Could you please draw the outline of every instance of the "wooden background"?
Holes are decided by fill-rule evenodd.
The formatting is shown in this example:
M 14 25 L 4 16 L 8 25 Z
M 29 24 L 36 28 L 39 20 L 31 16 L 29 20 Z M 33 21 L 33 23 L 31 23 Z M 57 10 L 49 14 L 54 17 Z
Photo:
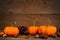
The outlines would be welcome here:
M 0 24 L 0 28 L 1 30 L 4 26 L 11 25 L 13 24 L 14 25 L 13 23 L 16 21 L 18 23 L 16 25 L 20 25 L 27 26 L 27 27 L 31 25 L 33 25 L 33 20 L 37 18 L 38 18 L 36 24 L 36 25 L 40 26 L 38 25 L 49 25 L 47 24 L 52 25 L 54 25 L 58 27 L 60 27 L 60 15 L 56 15 L 54 14 L 52 15 L 48 14 L 50 15 L 46 14 L 39 14 L 41 15 L 35 14 L 36 15 L 32 14 L 34 15 L 30 14 L 29 15 L 27 14 L 23 14 L 25 15 L 19 14 L 21 15 L 16 14 L 14 15 L 7 15 L 3 18 L 1 19 Z M 51 22 L 49 24 L 48 18 Z
M 60 14 L 60 0 L 0 0 L 0 14 L 5 14 L 3 15 L 10 14 Z
M 51 22 L 51 25 L 54 25 L 58 27 L 60 26 L 60 0 L 0 0 L 0 29 L 3 29 L 5 25 L 9 25 L 13 24 L 14 20 L 15 21 L 18 23 L 15 25 L 23 25 L 28 27 L 29 26 L 33 24 L 33 20 L 36 18 L 38 18 L 37 21 L 36 25 L 48 25 L 49 23 L 47 19 L 49 18 Z

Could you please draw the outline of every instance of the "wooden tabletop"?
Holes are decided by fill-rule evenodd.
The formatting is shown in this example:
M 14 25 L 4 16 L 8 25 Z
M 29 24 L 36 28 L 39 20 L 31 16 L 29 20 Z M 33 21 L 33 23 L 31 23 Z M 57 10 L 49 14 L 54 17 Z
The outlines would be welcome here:
M 0 40 L 60 40 L 60 37 L 53 38 L 49 37 L 48 39 L 44 39 L 36 38 L 31 38 L 25 39 L 19 38 L 7 37 L 0 37 Z

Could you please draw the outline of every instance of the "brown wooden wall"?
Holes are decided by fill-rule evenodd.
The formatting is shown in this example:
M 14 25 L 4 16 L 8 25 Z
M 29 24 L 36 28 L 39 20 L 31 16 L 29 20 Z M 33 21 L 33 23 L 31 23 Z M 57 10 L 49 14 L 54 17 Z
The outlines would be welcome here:
M 3 0 L 0 0 L 0 5 L 1 3 L 0 8 L 0 29 L 4 29 L 2 28 L 6 25 L 11 25 L 15 20 L 17 23 L 17 25 L 23 25 L 28 26 L 33 24 L 33 20 L 36 18 L 38 18 L 36 26 L 37 25 L 47 25 L 48 23 L 48 19 L 47 21 L 48 17 L 51 21 L 51 25 L 56 25 L 58 28 L 60 25 L 59 26 L 60 20 L 60 15 L 57 14 L 60 14 L 60 0 L 5 0 L 7 1 Z M 54 14 L 54 15 L 53 16 L 53 14 Z M 56 14 L 58 15 L 55 15 Z
M 60 25 L 60 15 L 46 15 L 48 14 L 40 15 L 36 14 L 38 15 L 30 15 L 32 14 L 28 15 L 26 14 L 24 15 L 8 15 L 5 17 L 4 18 L 1 22 L 2 23 L 1 28 L 7 25 L 9 25 L 13 24 L 14 20 L 15 21 L 18 23 L 15 25 L 21 25 L 25 26 L 29 27 L 27 26 L 33 25 L 33 21 L 36 17 L 37 19 L 38 17 L 36 25 L 48 25 L 48 24 L 57 26 L 58 28 Z M 50 19 L 51 23 L 48 22 L 48 19 Z

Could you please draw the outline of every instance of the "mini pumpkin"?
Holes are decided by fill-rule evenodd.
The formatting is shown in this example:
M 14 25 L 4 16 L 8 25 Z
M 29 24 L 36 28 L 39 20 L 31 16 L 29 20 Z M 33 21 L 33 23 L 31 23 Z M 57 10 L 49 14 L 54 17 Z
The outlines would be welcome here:
M 49 35 L 53 35 L 57 32 L 57 28 L 54 26 L 51 25 L 47 26 L 40 26 L 39 29 L 39 34 L 44 34 Z
M 31 35 L 37 34 L 38 28 L 37 26 L 31 26 L 27 28 L 29 29 L 28 30 L 29 34 L 33 34 Z
M 29 34 L 35 35 L 35 33 L 36 35 L 38 30 L 38 26 L 36 26 L 37 17 L 34 21 L 33 25 L 28 27 L 28 30 Z
M 41 34 L 45 34 L 45 32 L 46 26 L 40 26 L 38 30 L 38 33 Z
M 46 34 L 49 35 L 53 35 L 57 32 L 57 28 L 54 26 L 48 26 L 46 29 Z
M 56 26 L 50 25 L 51 23 L 51 21 L 48 17 L 47 21 L 48 19 L 48 25 L 46 26 L 40 26 L 39 29 L 39 34 L 42 34 L 40 33 L 48 35 L 53 35 L 57 33 L 57 29 Z
M 4 29 L 4 33 L 8 35 L 13 36 L 18 35 L 20 30 L 19 31 L 18 27 L 14 26 L 6 26 Z

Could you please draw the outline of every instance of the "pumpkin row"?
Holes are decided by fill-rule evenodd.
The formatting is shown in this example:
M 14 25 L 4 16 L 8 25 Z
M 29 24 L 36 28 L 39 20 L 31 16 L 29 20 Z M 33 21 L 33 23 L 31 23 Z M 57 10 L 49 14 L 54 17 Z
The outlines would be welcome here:
M 22 27 L 12 26 L 6 26 L 3 31 L 5 34 L 12 36 L 19 35 L 20 32 L 21 34 L 27 32 L 31 35 L 34 35 L 38 33 L 38 34 L 42 34 L 50 36 L 51 35 L 53 35 L 57 33 L 57 27 L 55 26 L 50 25 L 48 26 L 33 26 L 25 27 L 25 29 L 22 25 Z

